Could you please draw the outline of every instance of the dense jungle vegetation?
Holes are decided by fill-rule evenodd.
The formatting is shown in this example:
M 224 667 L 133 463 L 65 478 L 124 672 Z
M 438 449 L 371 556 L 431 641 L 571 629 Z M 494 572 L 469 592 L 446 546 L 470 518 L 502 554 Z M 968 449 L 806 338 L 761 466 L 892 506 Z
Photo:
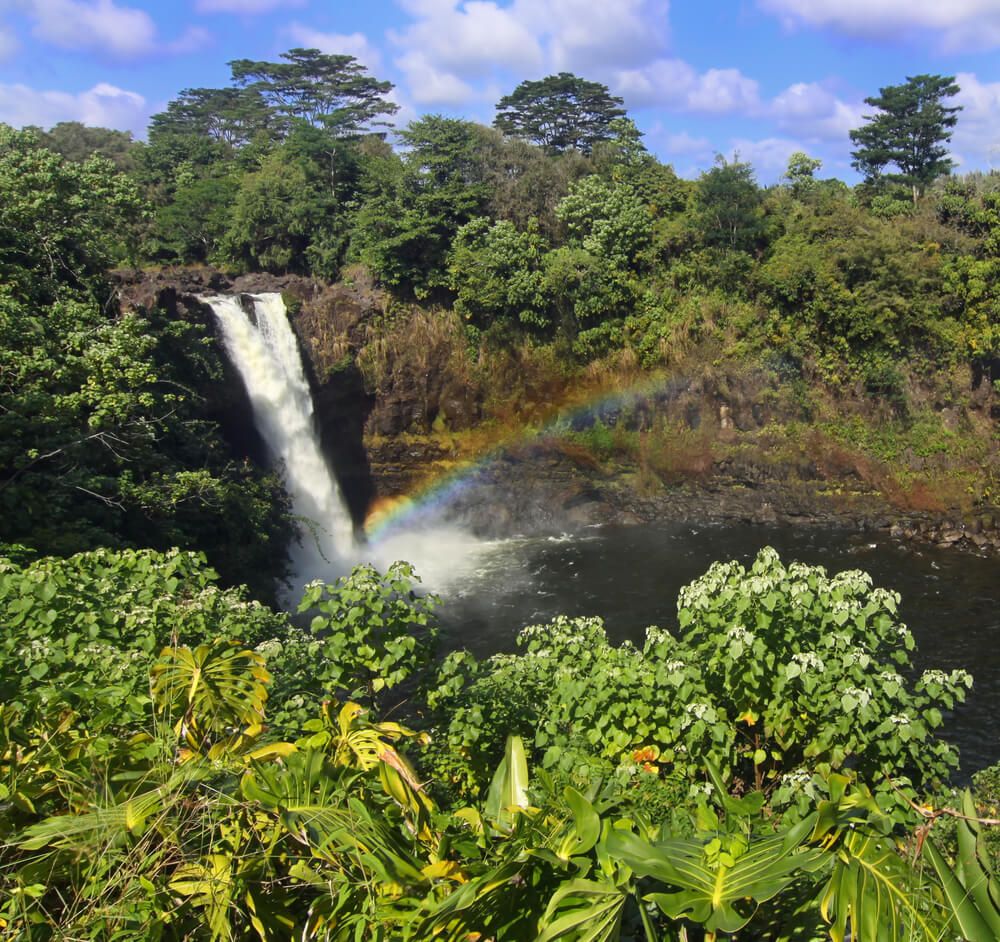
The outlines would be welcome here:
M 921 75 L 869 102 L 885 115 L 923 100 L 932 119 L 921 161 L 908 159 L 877 117 L 855 137 L 863 185 L 820 179 L 816 160 L 796 154 L 781 185 L 761 189 L 749 164 L 723 160 L 691 182 L 656 160 L 607 88 L 565 74 L 523 84 L 500 102 L 495 129 L 432 114 L 409 123 L 394 150 L 377 123 L 393 112 L 388 87 L 351 58 L 293 49 L 279 64 L 235 60 L 230 88 L 186 90 L 153 120 L 145 144 L 118 132 L 72 125 L 0 133 L 0 929 L 8 938 L 548 940 L 680 939 L 995 940 L 1000 934 L 996 823 L 1000 790 L 997 768 L 977 775 L 974 793 L 951 788 L 958 757 L 937 732 L 972 683 L 965 671 L 912 670 L 912 637 L 897 616 L 899 597 L 859 572 L 833 574 L 762 551 L 751 567 L 721 561 L 679 594 L 676 623 L 650 629 L 642 647 L 609 645 L 599 619 L 562 619 L 522 630 L 518 655 L 436 657 L 436 604 L 402 562 L 383 574 L 363 566 L 335 584 L 309 586 L 295 619 L 268 606 L 293 529 L 280 479 L 233 455 L 221 435 L 210 392 L 223 382 L 221 355 L 204 329 L 156 311 L 118 311 L 108 273 L 114 266 L 207 264 L 335 279 L 365 270 L 400 301 L 462 316 L 468 353 L 521 346 L 549 354 L 567 371 L 617 355 L 651 369 L 705 339 L 796 382 L 864 392 L 906 419 L 906 375 L 962 367 L 993 383 L 1000 353 L 1000 177 L 951 177 L 941 146 L 955 120 L 950 79 Z

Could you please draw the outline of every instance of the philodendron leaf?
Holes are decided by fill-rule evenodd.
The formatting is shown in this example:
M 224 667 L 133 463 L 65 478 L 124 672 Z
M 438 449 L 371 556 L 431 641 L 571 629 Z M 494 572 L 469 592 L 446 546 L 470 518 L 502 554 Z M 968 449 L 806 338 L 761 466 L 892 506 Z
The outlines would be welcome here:
M 503 828 L 509 827 L 513 823 L 514 809 L 528 808 L 528 771 L 526 755 L 521 738 L 516 736 L 509 736 L 507 740 L 505 756 L 498 767 L 491 783 L 485 807 L 486 814 L 494 823 Z
M 651 894 L 647 898 L 656 903 L 671 918 L 687 918 L 703 924 L 708 931 L 736 932 L 748 922 L 759 904 L 774 897 L 804 871 L 813 868 L 823 852 L 800 847 L 813 824 L 807 820 L 790 832 L 752 841 L 741 851 L 734 848 L 725 853 L 712 853 L 718 843 L 692 839 L 672 839 L 652 844 L 633 834 L 612 829 L 607 839 L 608 852 L 623 861 L 639 876 L 648 876 L 677 888 L 676 892 Z
M 553 896 L 539 925 L 540 933 L 535 942 L 554 942 L 558 940 L 577 942 L 613 942 L 619 938 L 622 914 L 627 894 L 612 883 L 575 879 L 562 884 Z
M 899 939 L 918 940 L 939 940 L 941 936 L 932 913 L 923 908 L 920 895 L 913 891 L 913 870 L 900 855 L 890 837 L 858 831 L 848 831 L 835 852 L 834 866 L 820 901 L 821 915 L 830 924 L 829 931 L 834 942 L 843 942 L 848 936 L 855 942 L 895 942 Z M 970 937 L 970 942 L 979 942 L 979 937 Z
M 563 795 L 573 815 L 573 826 L 568 839 L 563 848 L 565 857 L 585 854 L 592 849 L 599 839 L 601 831 L 601 818 L 587 799 L 574 788 L 567 786 L 564 790 Z
M 999 915 L 995 903 L 988 894 L 974 893 L 972 887 L 963 884 L 932 841 L 925 841 L 924 849 L 942 885 L 955 926 L 968 942 L 994 942 L 999 936 L 993 927 Z M 958 827 L 967 826 L 965 821 L 959 821 Z

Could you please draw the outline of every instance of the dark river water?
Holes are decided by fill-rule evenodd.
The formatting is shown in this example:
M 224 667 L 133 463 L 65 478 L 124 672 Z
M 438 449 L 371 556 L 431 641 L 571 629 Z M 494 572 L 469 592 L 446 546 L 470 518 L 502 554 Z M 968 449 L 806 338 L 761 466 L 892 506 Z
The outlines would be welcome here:
M 679 588 L 703 573 L 716 558 L 750 562 L 763 545 L 775 546 L 786 564 L 793 560 L 822 565 L 830 572 L 859 568 L 870 572 L 875 584 L 902 593 L 901 619 L 911 628 L 918 646 L 913 658 L 917 670 L 966 668 L 976 680 L 966 702 L 949 715 L 941 733 L 960 748 L 963 777 L 1000 759 L 1000 562 L 953 551 L 900 545 L 888 539 L 875 543 L 871 534 L 812 528 L 777 528 L 733 525 L 697 528 L 677 524 L 595 528 L 570 537 L 511 540 L 492 545 L 469 572 L 443 591 L 443 642 L 447 648 L 467 647 L 479 656 L 516 649 L 513 641 L 520 627 L 546 620 L 557 614 L 603 616 L 609 637 L 615 641 L 629 639 L 641 646 L 647 625 L 676 628 L 676 600 Z

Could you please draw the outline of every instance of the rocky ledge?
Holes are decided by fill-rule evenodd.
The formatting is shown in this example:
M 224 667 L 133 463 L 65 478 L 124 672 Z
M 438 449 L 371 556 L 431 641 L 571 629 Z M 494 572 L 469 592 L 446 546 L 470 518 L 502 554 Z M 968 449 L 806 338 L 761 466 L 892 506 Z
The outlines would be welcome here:
M 545 440 L 497 453 L 481 463 L 462 465 L 450 459 L 445 449 L 428 441 L 387 441 L 369 450 L 375 492 L 385 499 L 420 491 L 429 485 L 435 496 L 411 511 L 421 522 L 455 524 L 485 538 L 572 532 L 590 526 L 666 522 L 715 525 L 731 523 L 841 528 L 986 555 L 1000 555 L 1000 515 L 990 510 L 958 520 L 933 513 L 900 511 L 890 506 L 884 496 L 854 480 L 768 480 L 733 467 L 671 483 L 648 482 L 630 467 L 609 468 L 579 463 Z

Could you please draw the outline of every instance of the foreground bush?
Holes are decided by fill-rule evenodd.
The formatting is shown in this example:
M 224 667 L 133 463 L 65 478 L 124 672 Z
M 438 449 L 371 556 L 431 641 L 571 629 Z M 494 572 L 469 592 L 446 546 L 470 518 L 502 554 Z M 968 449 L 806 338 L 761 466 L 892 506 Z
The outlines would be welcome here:
M 748 570 L 738 562 L 718 563 L 679 593 L 677 637 L 659 628 L 649 628 L 644 648 L 609 645 L 599 618 L 557 619 L 548 625 L 525 628 L 518 639 L 523 655 L 496 655 L 481 663 L 462 651 L 446 658 L 432 702 L 439 710 L 443 743 L 435 753 L 440 777 L 468 795 L 481 788 L 506 734 L 523 735 L 543 768 L 593 780 L 614 774 L 621 781 L 641 781 L 644 775 L 658 775 L 672 793 L 684 779 L 690 784 L 706 758 L 731 771 L 740 788 L 760 790 L 779 808 L 814 797 L 816 777 L 849 770 L 888 794 L 911 785 L 924 789 L 942 785 L 958 762 L 954 748 L 935 736 L 945 710 L 962 700 L 972 680 L 964 671 L 926 671 L 916 682 L 906 679 L 914 640 L 897 616 L 898 594 L 872 587 L 869 575 L 854 570 L 829 576 L 823 568 L 794 563 L 786 567 L 772 549 L 766 547 Z
M 312 588 L 303 604 L 316 613 L 312 630 L 302 631 L 235 592 L 217 593 L 199 559 L 184 554 L 108 553 L 1 566 L 0 595 L 11 630 L 2 650 L 5 701 L 0 706 L 0 930 L 11 938 L 419 940 L 636 940 L 806 937 L 870 940 L 965 938 L 988 942 L 999 919 L 976 821 L 958 822 L 959 858 L 953 865 L 926 834 L 943 812 L 924 809 L 920 838 L 931 867 L 913 866 L 900 851 L 907 834 L 899 808 L 873 794 L 853 771 L 833 772 L 833 749 L 804 739 L 827 730 L 817 717 L 784 728 L 777 686 L 799 678 L 777 669 L 770 686 L 760 677 L 754 712 L 740 689 L 720 687 L 727 665 L 780 654 L 779 667 L 833 635 L 832 651 L 844 650 L 848 610 L 856 639 L 903 638 L 898 625 L 882 623 L 891 596 L 866 593 L 859 574 L 829 578 L 819 569 L 785 567 L 767 550 L 748 573 L 733 564 L 715 567 L 682 594 L 683 641 L 653 630 L 643 650 L 609 647 L 598 622 L 566 619 L 525 633 L 528 654 L 476 663 L 454 656 L 435 697 L 438 711 L 449 697 L 457 703 L 448 735 L 475 733 L 447 759 L 446 737 L 425 758 L 454 773 L 470 796 L 468 806 L 437 804 L 402 747 L 414 753 L 427 736 L 373 717 L 358 702 L 317 699 L 322 688 L 373 695 L 419 675 L 434 604 L 413 595 L 409 569 L 395 566 L 385 578 L 365 567 L 335 585 Z M 816 760 L 807 786 L 795 790 L 795 814 L 778 814 L 784 780 L 774 759 L 759 763 L 739 730 L 760 726 L 763 735 Z M 828 630 L 780 629 L 786 586 L 837 595 L 831 610 L 799 600 Z M 934 767 L 940 753 L 874 747 L 861 732 L 856 755 L 877 763 Z M 892 695 L 891 708 L 924 710 L 930 678 Z M 700 651 L 713 630 L 745 647 Z M 281 736 L 266 727 L 271 709 L 282 712 Z M 726 624 L 730 605 L 738 609 L 743 634 Z M 534 736 L 529 751 L 513 727 Z

